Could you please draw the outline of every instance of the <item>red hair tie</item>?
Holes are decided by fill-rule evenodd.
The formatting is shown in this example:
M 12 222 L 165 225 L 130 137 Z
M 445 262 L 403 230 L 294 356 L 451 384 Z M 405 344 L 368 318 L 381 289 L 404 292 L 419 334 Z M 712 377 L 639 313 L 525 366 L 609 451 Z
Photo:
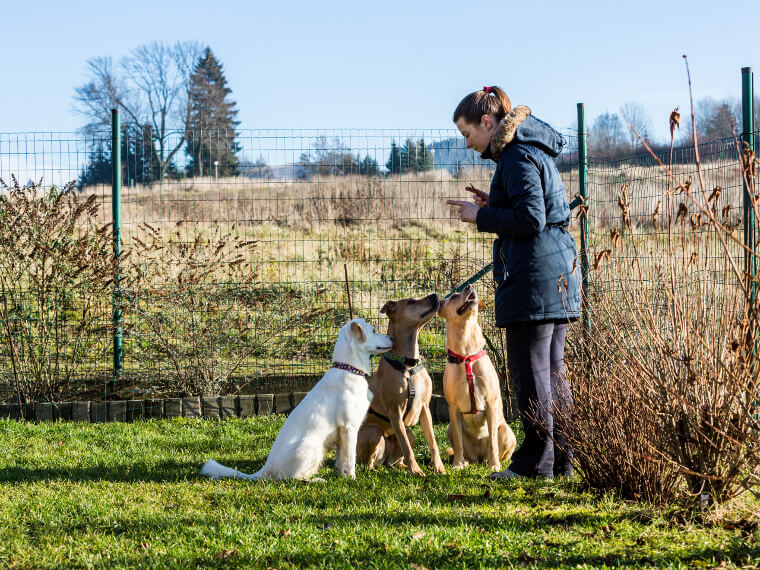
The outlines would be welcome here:
M 485 86 L 484 86 L 483 90 L 488 94 L 492 93 L 491 92 L 491 87 Z

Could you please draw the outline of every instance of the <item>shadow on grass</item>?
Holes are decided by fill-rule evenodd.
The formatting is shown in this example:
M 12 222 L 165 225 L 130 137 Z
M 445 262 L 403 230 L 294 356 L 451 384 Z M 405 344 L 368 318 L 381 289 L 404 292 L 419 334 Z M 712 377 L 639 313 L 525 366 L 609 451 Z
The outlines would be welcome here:
M 89 482 L 93 481 L 130 482 L 176 482 L 199 478 L 205 480 L 210 480 L 198 474 L 203 461 L 179 461 L 167 460 L 158 462 L 144 463 L 140 462 L 120 465 L 64 468 L 40 468 L 10 467 L 0 470 L 0 483 L 23 483 L 45 481 Z M 234 467 L 248 473 L 253 473 L 262 466 L 264 462 L 245 464 L 241 462 Z
M 568 534 L 569 539 L 555 542 L 557 535 L 547 537 L 542 531 L 544 523 L 541 516 L 523 516 L 518 514 L 486 516 L 463 526 L 462 517 L 407 513 L 384 514 L 372 512 L 322 516 L 317 515 L 301 518 L 291 539 L 278 538 L 277 528 L 288 528 L 292 515 L 275 515 L 260 506 L 253 512 L 245 512 L 249 502 L 241 500 L 232 517 L 221 520 L 212 502 L 208 513 L 186 512 L 179 508 L 161 513 L 143 514 L 135 518 L 128 511 L 102 520 L 72 521 L 58 526 L 60 531 L 74 537 L 83 533 L 103 533 L 108 536 L 125 536 L 137 542 L 148 536 L 157 548 L 163 544 L 160 537 L 181 527 L 186 534 L 188 551 L 197 553 L 191 565 L 237 567 L 357 567 L 407 567 L 411 562 L 428 568 L 449 567 L 574 567 L 580 565 L 595 567 L 677 567 L 703 565 L 717 566 L 722 560 L 753 567 L 760 561 L 760 544 L 731 539 L 718 546 L 697 545 L 687 550 L 676 540 L 670 546 L 642 547 L 631 537 L 619 537 L 617 546 L 577 534 Z M 202 537 L 207 530 L 242 523 L 235 534 L 248 535 L 244 527 L 251 527 L 253 541 L 233 546 L 237 550 L 229 559 L 221 560 L 217 557 L 223 548 L 209 551 L 208 541 Z M 625 515 L 613 516 L 591 513 L 564 518 L 568 523 L 586 528 L 628 519 Z M 139 566 L 150 556 L 151 565 L 173 567 L 180 561 L 165 552 L 138 553 L 122 561 Z M 415 540 L 411 534 L 422 527 L 428 534 Z M 315 539 L 312 532 L 324 532 L 324 539 Z M 454 540 L 450 539 L 452 530 L 457 534 Z M 534 537 L 526 542 L 525 536 Z
M 59 524 L 59 530 L 71 536 L 98 531 L 108 536 L 125 535 L 131 540 L 170 535 L 183 528 L 188 542 L 198 546 L 194 560 L 180 560 L 170 554 L 157 552 L 125 554 L 127 565 L 144 566 L 149 555 L 151 565 L 171 567 L 181 565 L 256 567 L 306 566 L 311 567 L 407 567 L 411 562 L 428 568 L 449 567 L 546 567 L 587 565 L 593 567 L 671 567 L 705 565 L 716 566 L 723 560 L 754 567 L 760 560 L 760 544 L 730 538 L 718 547 L 699 545 L 685 551 L 677 539 L 671 546 L 638 547 L 635 535 L 614 538 L 611 545 L 603 534 L 589 537 L 587 532 L 618 523 L 629 523 L 637 514 L 627 509 L 610 513 L 589 506 L 588 497 L 566 497 L 575 485 L 569 482 L 553 485 L 515 482 L 503 485 L 481 485 L 478 491 L 458 493 L 451 490 L 458 484 L 472 484 L 471 478 L 430 477 L 422 480 L 403 472 L 391 470 L 346 481 L 329 472 L 326 484 L 296 482 L 251 484 L 247 482 L 211 483 L 197 487 L 204 496 L 204 506 L 192 505 L 189 513 L 179 504 L 161 512 L 115 513 L 103 519 L 73 520 Z M 46 480 L 144 482 L 166 483 L 196 479 L 199 465 L 192 461 L 164 461 L 151 463 L 72 469 L 36 469 L 14 468 L 0 471 L 0 482 L 20 482 Z M 218 559 L 219 551 L 209 551 L 204 534 L 221 525 L 240 525 L 239 535 L 257 535 L 247 547 L 232 545 L 238 551 L 228 559 Z M 519 504 L 525 507 L 525 494 L 549 507 L 585 504 L 589 511 L 551 512 L 539 509 L 521 513 L 499 508 Z M 392 496 L 400 502 L 416 498 L 425 500 L 412 508 L 389 512 L 381 505 L 388 496 L 372 494 L 376 487 L 383 490 L 393 484 L 399 489 Z M 295 503 L 301 514 L 292 539 L 281 540 L 273 529 L 290 527 L 294 510 L 284 513 L 272 507 Z M 324 532 L 324 540 L 298 541 L 298 531 Z M 252 473 L 262 462 L 232 462 L 235 467 Z M 561 544 L 555 543 L 558 534 L 546 537 L 548 526 L 568 534 Z M 277 550 L 254 551 L 261 542 L 278 542 Z M 415 541 L 411 536 L 416 529 L 425 529 L 427 536 Z M 267 494 L 265 503 L 251 500 L 259 490 Z M 444 543 L 436 535 L 449 537 L 456 533 L 456 540 Z M 337 504 L 347 512 L 338 514 L 328 511 Z M 230 511 L 221 517 L 218 508 L 223 503 Z M 492 507 L 491 512 L 477 512 L 480 507 Z M 150 539 L 159 547 L 162 539 Z M 643 520 L 642 533 L 649 521 Z
M 685 556 L 681 556 L 677 553 L 661 552 L 650 555 L 644 555 L 631 551 L 618 551 L 602 555 L 578 555 L 548 548 L 538 556 L 523 552 L 510 552 L 508 548 L 479 549 L 472 550 L 464 546 L 455 550 L 450 548 L 409 552 L 399 551 L 383 552 L 375 547 L 355 550 L 342 556 L 329 553 L 308 553 L 296 550 L 285 555 L 241 558 L 235 562 L 260 567 L 281 567 L 287 564 L 297 567 L 309 567 L 352 568 L 360 566 L 398 568 L 408 567 L 410 562 L 426 568 L 498 568 L 521 567 L 545 568 L 562 567 L 583 567 L 680 568 L 695 565 L 711 567 L 725 561 L 740 564 L 749 563 L 752 568 L 760 555 L 760 548 L 755 546 L 747 548 L 740 546 L 725 548 L 702 547 L 694 549 Z

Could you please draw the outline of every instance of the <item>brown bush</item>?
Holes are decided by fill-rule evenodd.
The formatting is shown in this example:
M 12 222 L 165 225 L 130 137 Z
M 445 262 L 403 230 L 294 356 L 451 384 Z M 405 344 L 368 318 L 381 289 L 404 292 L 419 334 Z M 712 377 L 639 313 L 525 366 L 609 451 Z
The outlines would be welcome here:
M 0 185 L 7 195 L 0 195 L 0 336 L 3 356 L 11 369 L 13 389 L 18 402 L 69 398 L 76 390 L 76 380 L 99 367 L 111 344 L 111 309 L 112 285 L 116 269 L 110 225 L 95 223 L 98 207 L 94 195 L 84 200 L 78 196 L 72 182 L 61 188 L 54 187 L 43 189 L 40 185 L 20 186 L 14 177 L 11 187 L 0 181 Z
M 664 252 L 660 258 L 652 258 L 648 240 L 630 219 L 628 192 L 636 193 L 636 187 L 621 188 L 619 204 L 621 227 L 610 233 L 610 240 L 597 242 L 586 300 L 590 309 L 591 327 L 587 334 L 576 335 L 570 346 L 570 372 L 576 404 L 571 418 L 576 430 L 571 439 L 582 476 L 593 487 L 620 490 L 624 496 L 660 502 L 686 496 L 701 502 L 724 502 L 760 483 L 760 452 L 758 332 L 758 278 L 747 273 L 739 258 L 745 254 L 757 264 L 757 254 L 745 249 L 735 227 L 726 223 L 715 203 L 715 192 L 707 192 L 700 174 L 698 186 L 690 189 L 684 180 L 677 179 L 669 167 L 661 165 L 669 179 L 661 197 L 663 219 L 667 221 Z M 690 223 L 677 213 L 683 200 L 700 216 L 699 223 Z M 743 173 L 751 195 L 757 197 L 756 180 L 746 160 Z M 758 231 L 758 218 L 755 210 L 754 232 Z
M 140 228 L 141 238 L 133 237 L 133 254 L 125 270 L 133 287 L 126 293 L 125 320 L 129 323 L 128 336 L 134 340 L 130 354 L 142 370 L 167 370 L 151 376 L 152 394 L 184 396 L 227 393 L 230 389 L 230 376 L 252 355 L 284 333 L 307 330 L 325 310 L 304 305 L 301 298 L 290 290 L 262 289 L 251 260 L 257 242 L 243 239 L 232 231 L 224 232 L 218 227 L 210 231 L 195 227 L 187 229 L 180 223 L 170 230 L 162 230 L 147 224 Z M 267 314 L 271 322 L 254 327 L 253 323 Z

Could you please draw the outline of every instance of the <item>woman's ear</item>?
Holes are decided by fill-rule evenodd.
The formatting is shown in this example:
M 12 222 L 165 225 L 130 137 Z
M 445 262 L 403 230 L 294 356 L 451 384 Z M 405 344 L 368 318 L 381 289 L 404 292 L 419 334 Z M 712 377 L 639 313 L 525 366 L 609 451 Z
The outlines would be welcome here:
M 494 123 L 493 117 L 487 114 L 484 114 L 481 118 L 481 123 L 486 129 L 490 129 L 493 127 Z

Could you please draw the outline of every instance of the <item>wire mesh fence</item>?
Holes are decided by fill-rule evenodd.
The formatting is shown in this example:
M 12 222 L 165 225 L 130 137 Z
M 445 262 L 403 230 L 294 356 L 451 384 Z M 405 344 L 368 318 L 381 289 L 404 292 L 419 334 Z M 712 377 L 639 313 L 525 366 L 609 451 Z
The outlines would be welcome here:
M 0 344 L 1 397 L 16 400 L 20 377 L 31 376 L 43 385 L 35 393 L 39 399 L 125 399 L 224 393 L 257 393 L 308 390 L 330 364 L 336 332 L 352 313 L 384 328 L 381 306 L 389 300 L 435 293 L 444 295 L 491 261 L 491 237 L 460 223 L 446 199 L 467 197 L 466 184 L 487 190 L 494 167 L 465 148 L 457 130 L 242 130 L 235 132 L 176 132 L 159 144 L 148 134 L 125 128 L 122 134 L 121 237 L 126 254 L 120 261 L 120 288 L 102 291 L 83 316 L 79 289 L 43 299 L 28 275 L 19 274 L 15 283 L 3 285 L 5 341 Z M 658 260 L 668 254 L 665 219 L 678 217 L 684 228 L 699 228 L 699 210 L 683 202 L 662 168 L 646 155 L 619 161 L 594 160 L 589 161 L 590 262 L 597 265 L 621 239 L 635 245 L 639 259 L 649 259 L 639 277 L 654 280 Z M 11 174 L 23 185 L 41 182 L 40 195 L 74 180 L 79 201 L 91 199 L 98 210 L 93 221 L 101 226 L 112 221 L 111 132 L 82 133 L 0 133 L 0 178 L 10 183 Z M 727 224 L 741 224 L 742 183 L 734 141 L 716 141 L 700 146 L 703 174 L 710 189 L 721 188 L 713 203 Z M 443 323 L 437 318 L 423 329 L 419 344 L 429 370 L 439 383 L 445 360 Z M 565 131 L 568 144 L 557 162 L 570 199 L 579 193 L 577 132 Z M 674 152 L 672 167 L 682 181 L 697 178 L 693 148 Z M 123 357 L 114 373 L 113 306 L 122 310 Z M 480 317 L 491 344 L 504 359 L 503 340 L 488 308 Z M 694 279 L 721 279 L 721 266 L 695 263 Z M 688 257 L 695 246 L 711 252 L 710 238 L 685 246 L 681 255 Z M 489 277 L 477 286 L 490 307 L 493 290 Z M 570 229 L 577 239 L 580 227 L 574 211 Z M 3 244 L 7 251 L 20 244 Z
M 720 243 L 701 234 L 708 230 L 707 217 L 697 204 L 702 203 L 713 210 L 722 224 L 739 229 L 743 223 L 744 191 L 740 153 L 734 138 L 700 143 L 695 154 L 694 146 L 675 149 L 672 154 L 660 153 L 657 160 L 649 154 L 614 162 L 590 158 L 589 177 L 590 206 L 588 215 L 591 232 L 590 248 L 592 254 L 599 256 L 623 242 L 631 243 L 630 255 L 643 256 L 653 261 L 643 265 L 639 275 L 645 280 L 654 280 L 659 261 L 670 255 L 666 237 L 675 232 L 681 238 L 676 248 L 679 259 L 684 256 L 688 259 L 696 246 L 701 248 L 701 258 L 718 261 L 723 259 Z M 732 256 L 741 264 L 743 250 L 740 242 L 731 245 Z M 705 263 L 693 266 L 694 273 L 709 271 L 713 264 Z M 698 199 L 687 199 L 687 191 Z M 597 265 L 604 258 L 597 257 Z M 722 266 L 714 271 L 722 272 Z
M 112 369 L 110 297 L 103 295 L 100 314 L 89 323 L 89 333 L 102 340 L 67 387 L 81 397 L 124 397 L 233 391 L 250 392 L 307 389 L 329 364 L 337 328 L 349 318 L 349 293 L 354 314 L 380 324 L 379 308 L 390 299 L 446 292 L 490 259 L 490 240 L 463 229 L 445 202 L 448 197 L 465 197 L 458 176 L 479 187 L 487 187 L 491 168 L 465 149 L 454 131 L 239 131 L 233 139 L 225 133 L 177 133 L 163 142 L 165 154 L 179 148 L 172 159 L 161 160 L 142 134 L 124 130 L 122 140 L 121 236 L 127 256 L 122 262 L 123 278 L 139 273 L 139 287 L 125 282 L 119 300 L 123 315 L 123 361 L 116 379 Z M 42 183 L 42 189 L 76 179 L 80 196 L 97 196 L 99 224 L 111 222 L 111 132 L 86 134 L 0 134 L 0 178 Z M 432 370 L 443 370 L 441 325 L 430 325 L 423 347 Z M 2 360 L 6 399 L 16 392 L 9 346 L 3 346 Z M 18 299 L 15 306 L 28 308 L 40 302 Z M 28 320 L 40 312 L 32 309 L 15 317 Z M 235 160 L 226 155 L 234 146 Z

